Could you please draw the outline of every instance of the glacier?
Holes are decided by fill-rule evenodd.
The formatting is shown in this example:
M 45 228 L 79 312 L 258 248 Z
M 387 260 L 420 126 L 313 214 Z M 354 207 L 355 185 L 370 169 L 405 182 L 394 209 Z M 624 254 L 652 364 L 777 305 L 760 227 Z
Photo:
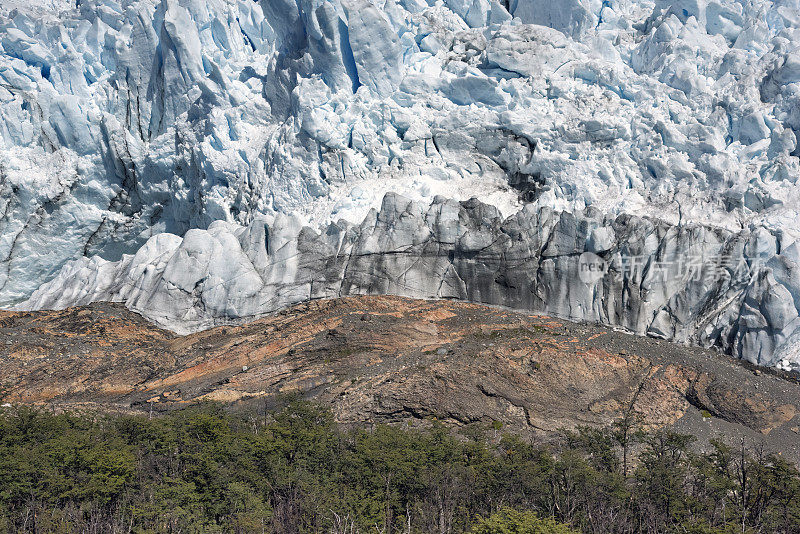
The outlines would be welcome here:
M 760 364 L 792 369 L 793 334 L 800 331 L 796 302 L 786 288 L 800 279 L 800 241 L 778 254 L 779 239 L 759 227 L 733 232 L 691 223 L 679 226 L 625 214 L 610 219 L 592 206 L 576 214 L 528 205 L 505 219 L 497 209 L 476 199 L 459 202 L 438 196 L 428 205 L 391 193 L 357 225 L 341 220 L 317 232 L 294 217 L 281 214 L 258 218 L 247 226 L 217 220 L 205 230 L 191 229 L 182 238 L 166 232 L 153 237 L 134 254 L 112 263 L 97 256 L 80 258 L 36 291 L 25 306 L 50 309 L 102 300 L 125 302 L 128 307 L 182 333 L 254 318 L 308 299 L 360 294 L 396 294 L 421 298 L 457 298 L 621 326 L 633 332 L 679 341 L 716 346 Z M 608 262 L 600 276 L 589 279 L 580 272 L 587 253 Z M 681 262 L 692 257 L 692 268 Z
M 800 14 L 797 1 L 664 0 L 295 0 L 1 0 L 0 21 L 0 305 L 31 309 L 116 299 L 173 330 L 184 331 L 250 318 L 307 298 L 374 292 L 469 299 L 622 326 L 640 333 L 717 347 L 758 364 L 800 369 L 799 169 L 800 95 Z M 733 257 L 738 261 L 698 280 L 670 271 L 660 280 L 653 266 L 687 257 Z M 610 266 L 603 278 L 588 283 L 577 276 L 583 252 L 595 254 Z M 632 256 L 642 259 L 642 270 L 627 272 L 619 266 Z

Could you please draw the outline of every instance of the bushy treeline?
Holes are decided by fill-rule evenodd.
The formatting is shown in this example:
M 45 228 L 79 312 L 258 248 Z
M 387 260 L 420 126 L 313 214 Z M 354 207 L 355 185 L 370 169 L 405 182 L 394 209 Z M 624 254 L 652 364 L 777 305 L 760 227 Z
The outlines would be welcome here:
M 279 533 L 436 533 L 519 534 L 584 532 L 661 533 L 800 532 L 800 475 L 795 467 L 778 457 L 718 444 L 708 453 L 693 452 L 690 437 L 665 431 L 645 435 L 621 426 L 607 432 L 586 429 L 566 435 L 558 445 L 534 445 L 511 435 L 487 442 L 482 431 L 456 435 L 442 427 L 423 431 L 380 426 L 371 430 L 338 428 L 327 410 L 300 401 L 266 414 L 232 415 L 215 405 L 200 405 L 153 418 L 124 416 L 54 415 L 24 408 L 6 409 L 0 415 L 0 532 Z

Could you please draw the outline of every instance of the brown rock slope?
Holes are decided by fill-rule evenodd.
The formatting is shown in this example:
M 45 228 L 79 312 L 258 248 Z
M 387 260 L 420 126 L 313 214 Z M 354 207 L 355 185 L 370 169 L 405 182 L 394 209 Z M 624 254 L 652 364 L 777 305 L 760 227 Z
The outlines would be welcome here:
M 771 374 L 754 371 L 716 353 L 623 334 L 604 327 L 585 325 L 462 302 L 413 300 L 395 297 L 353 297 L 307 303 L 240 327 L 220 327 L 181 338 L 159 329 L 119 305 L 99 304 L 60 311 L 28 313 L 0 312 L 0 402 L 51 405 L 58 408 L 97 408 L 116 411 L 163 410 L 201 399 L 265 406 L 282 394 L 298 393 L 331 406 L 336 417 L 342 423 L 404 422 L 424 425 L 435 419 L 456 425 L 499 422 L 519 432 L 541 435 L 582 424 L 603 426 L 632 413 L 647 427 L 671 426 L 704 439 L 719 436 L 734 440 L 743 435 L 795 459 L 800 458 L 800 384 Z

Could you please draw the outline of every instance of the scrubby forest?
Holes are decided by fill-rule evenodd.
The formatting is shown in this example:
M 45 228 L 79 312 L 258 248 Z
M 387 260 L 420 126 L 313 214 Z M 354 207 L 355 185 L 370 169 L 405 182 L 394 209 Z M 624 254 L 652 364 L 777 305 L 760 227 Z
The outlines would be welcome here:
M 313 404 L 293 400 L 274 410 L 248 414 L 230 413 L 217 404 L 202 404 L 156 417 L 86 414 L 53 414 L 26 408 L 9 408 L 0 412 L 0 532 L 75 533 L 376 533 L 568 534 L 574 532 L 607 533 L 800 533 L 800 474 L 795 466 L 777 456 L 765 455 L 755 443 L 732 447 L 716 443 L 710 450 L 699 452 L 691 437 L 664 431 L 641 433 L 632 422 L 623 422 L 608 431 L 581 429 L 552 444 L 532 443 L 504 433 L 501 425 L 455 431 L 434 424 L 424 431 L 383 425 L 368 430 L 337 427 L 330 412 Z

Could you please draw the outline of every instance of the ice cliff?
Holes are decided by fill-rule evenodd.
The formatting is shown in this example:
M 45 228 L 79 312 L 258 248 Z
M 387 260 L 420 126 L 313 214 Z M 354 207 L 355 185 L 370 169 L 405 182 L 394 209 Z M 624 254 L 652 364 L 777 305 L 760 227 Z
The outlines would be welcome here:
M 530 204 L 505 220 L 496 208 L 474 199 L 458 202 L 438 197 L 428 206 L 388 193 L 379 210 L 371 210 L 361 224 L 331 223 L 319 233 L 286 215 L 255 219 L 247 228 L 224 221 L 213 222 L 207 230 L 191 229 L 182 239 L 172 234 L 157 234 L 135 253 L 116 262 L 84 257 L 63 269 L 57 278 L 37 290 L 27 305 L 36 308 L 56 308 L 102 300 L 120 301 L 164 325 L 186 331 L 258 316 L 304 300 L 354 294 L 396 294 L 425 298 L 457 298 L 618 325 L 642 334 L 720 347 L 757 363 L 792 368 L 792 335 L 800 326 L 795 300 L 785 287 L 800 282 L 800 243 L 795 242 L 779 254 L 780 238 L 758 227 L 734 232 L 691 224 L 680 226 L 624 214 L 610 219 L 591 207 L 578 213 L 556 212 L 547 208 L 536 209 Z M 601 264 L 600 276 L 588 276 L 580 270 L 587 257 Z
M 65 306 L 97 299 L 120 300 L 163 324 L 182 331 L 268 312 L 304 298 L 361 292 L 466 298 L 620 325 L 651 335 L 717 345 L 741 357 L 769 365 L 800 366 L 800 256 L 800 201 L 797 135 L 800 130 L 800 17 L 797 1 L 453 0 L 94 0 L 2 0 L 0 16 L 0 304 L 27 307 Z M 586 252 L 608 268 L 596 281 L 578 276 Z M 677 266 L 688 257 L 706 261 L 701 276 Z

